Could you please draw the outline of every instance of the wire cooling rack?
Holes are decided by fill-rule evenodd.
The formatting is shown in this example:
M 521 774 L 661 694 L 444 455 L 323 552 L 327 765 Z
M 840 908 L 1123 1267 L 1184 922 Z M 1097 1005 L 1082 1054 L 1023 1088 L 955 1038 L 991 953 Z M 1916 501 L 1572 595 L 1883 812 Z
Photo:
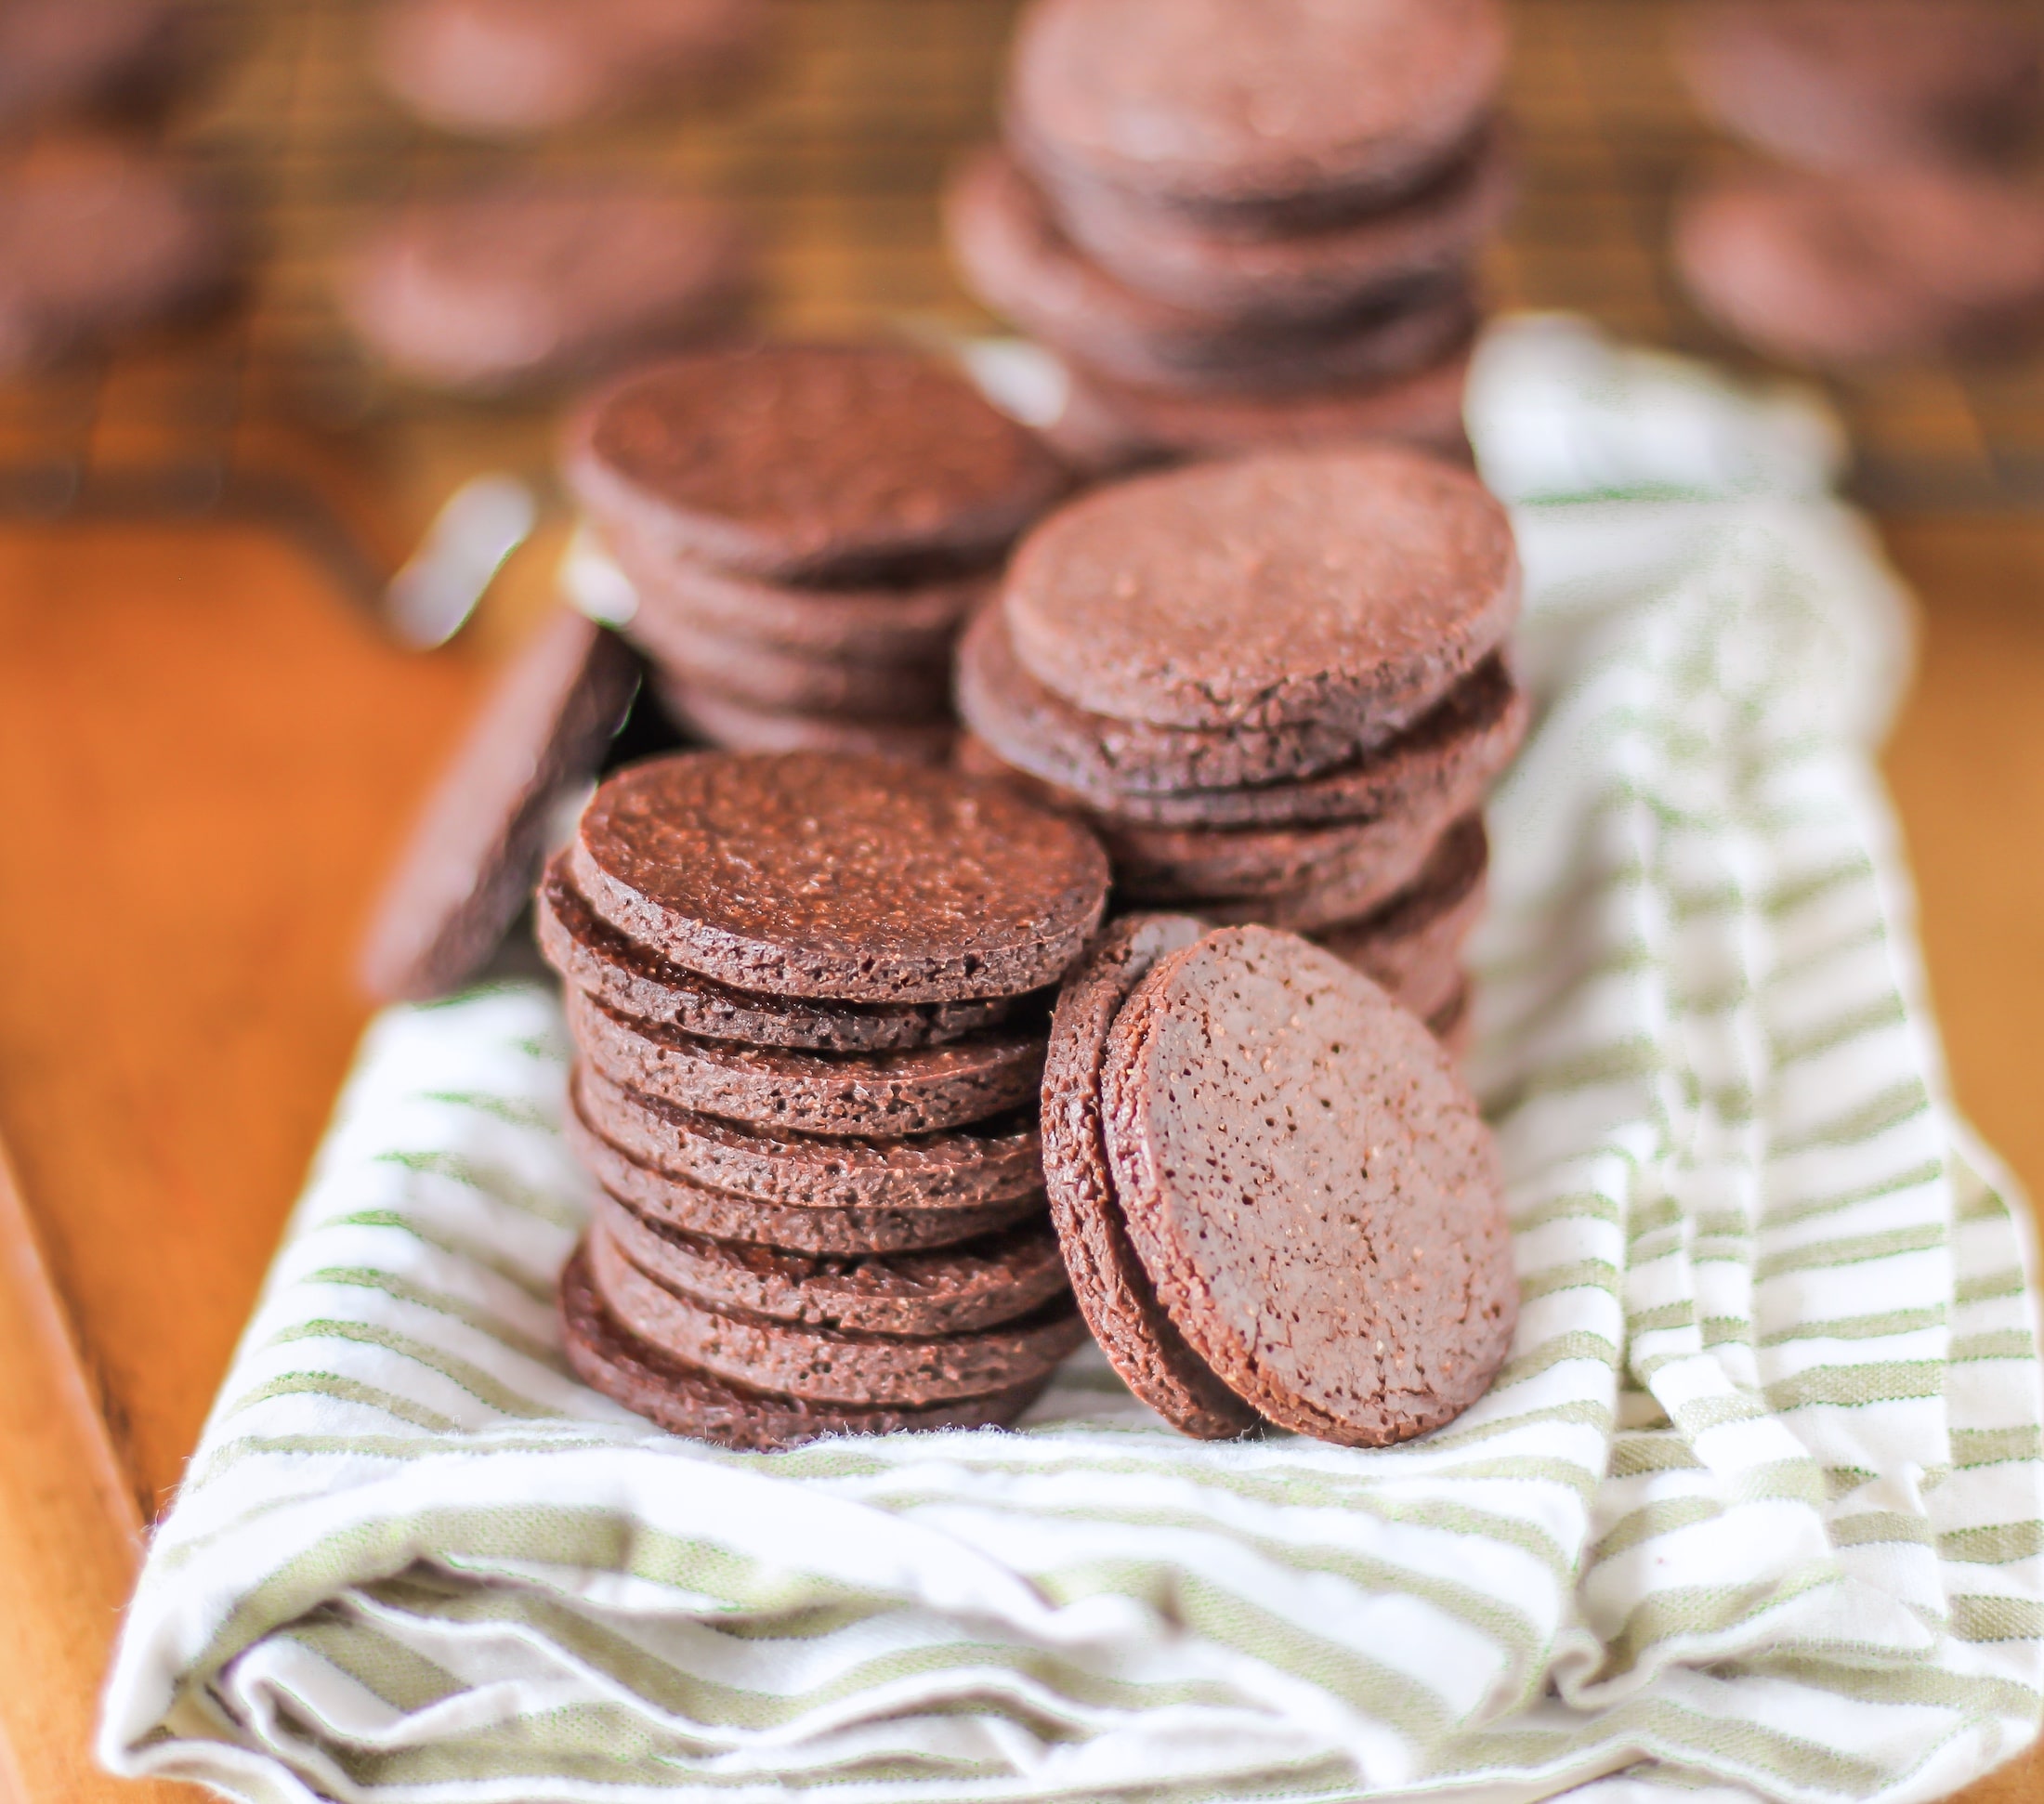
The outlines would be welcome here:
M 476 469 L 546 470 L 557 400 L 465 404 L 387 381 L 350 339 L 329 298 L 335 255 L 377 213 L 413 187 L 498 168 L 630 172 L 727 195 L 746 207 L 769 247 L 768 322 L 802 332 L 984 323 L 947 270 L 934 201 L 943 171 L 963 148 L 987 135 L 1015 0 L 776 0 L 780 49 L 766 78 L 718 109 L 508 147 L 466 145 L 420 127 L 380 96 L 365 66 L 366 0 L 213 0 L 232 53 L 218 73 L 161 127 L 166 152 L 216 180 L 244 207 L 256 252 L 242 302 L 213 320 L 0 388 L 0 515 L 224 510 L 269 516 L 302 532 L 346 580 L 377 588 L 447 493 Z M 1518 0 L 1513 108 L 1526 156 L 1524 194 L 1512 235 L 1494 258 L 1490 284 L 1500 304 L 1579 308 L 1630 336 L 1740 360 L 1689 308 L 1670 279 L 1664 252 L 1669 207 L 1681 186 L 1726 152 L 1689 109 L 1667 59 L 1667 0 Z M 2044 361 L 1977 371 L 1923 369 L 1833 391 L 1858 440 L 1861 496 L 1889 511 L 2030 507 L 2044 503 Z

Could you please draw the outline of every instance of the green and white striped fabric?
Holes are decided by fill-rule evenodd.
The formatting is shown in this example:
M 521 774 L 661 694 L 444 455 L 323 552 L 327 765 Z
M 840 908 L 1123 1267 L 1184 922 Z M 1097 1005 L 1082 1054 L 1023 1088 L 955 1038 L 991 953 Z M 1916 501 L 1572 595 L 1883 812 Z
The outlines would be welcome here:
M 2015 1752 L 2035 1732 L 2044 1683 L 2044 1407 L 2018 1200 L 1952 1114 L 1918 978 L 1902 866 L 1869 757 L 1906 665 L 1905 608 L 1855 520 L 1824 498 L 1829 440 L 1814 413 L 1741 398 L 1689 367 L 1616 353 L 1566 322 L 1530 321 L 1490 342 L 1472 402 L 1487 471 L 1515 503 L 1532 583 L 1524 659 L 1545 703 L 1538 733 L 1493 806 L 1496 856 L 1474 1072 L 1507 1156 L 1525 1306 L 1513 1356 L 1485 1402 L 1425 1442 L 1371 1454 L 1293 1440 L 1198 1446 L 1162 1429 L 1091 1353 L 1076 1357 L 1019 1431 L 839 1442 L 763 1458 L 665 1438 L 577 1385 L 558 1354 L 550 1292 L 586 1197 L 558 1135 L 566 1051 L 556 1001 L 523 986 L 385 1015 L 373 1026 L 261 1301 L 131 1607 L 106 1702 L 101 1755 L 118 1771 L 190 1777 L 260 1800 L 833 1800 L 1529 1798 L 1903 1800 L 1936 1797 Z

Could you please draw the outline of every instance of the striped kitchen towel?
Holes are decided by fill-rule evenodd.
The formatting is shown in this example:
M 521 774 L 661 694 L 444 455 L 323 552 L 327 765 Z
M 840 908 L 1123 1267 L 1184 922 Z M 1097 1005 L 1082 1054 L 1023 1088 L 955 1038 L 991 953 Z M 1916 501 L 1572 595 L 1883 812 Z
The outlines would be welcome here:
M 175 1507 L 157 1532 L 109 1682 L 100 1752 L 117 1771 L 197 1778 L 246 1798 L 506 1804 L 552 1799 L 1125 1800 L 1461 1798 L 1907 1800 L 1938 1797 L 2022 1747 L 2044 1695 L 2044 1408 L 2020 1200 L 1952 1113 L 1916 966 L 1903 866 L 1870 758 L 1907 665 L 1906 608 L 1861 525 L 1827 495 L 1837 447 L 1821 415 L 1544 320 L 1500 330 L 1479 363 L 1471 419 L 1489 477 L 1514 503 L 1531 583 L 1523 656 L 1542 715 L 1492 812 L 1495 856 L 1474 1073 L 1507 1157 L 1524 1308 L 1512 1357 L 1487 1398 L 1446 1430 L 1399 1449 L 1354 1452 L 1283 1436 L 1213 1447 L 1171 1434 L 1089 1353 L 1075 1357 L 1018 1431 L 836 1441 L 778 1456 L 738 1455 L 661 1435 L 576 1384 L 561 1360 L 550 1291 L 588 1196 L 558 1134 L 566 1052 L 557 1002 L 539 987 L 501 987 L 375 1022 Z

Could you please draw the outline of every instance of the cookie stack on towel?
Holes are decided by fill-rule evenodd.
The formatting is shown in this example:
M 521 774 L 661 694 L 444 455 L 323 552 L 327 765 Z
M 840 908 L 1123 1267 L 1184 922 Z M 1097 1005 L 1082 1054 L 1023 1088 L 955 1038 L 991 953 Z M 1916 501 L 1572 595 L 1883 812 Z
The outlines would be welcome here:
M 1474 266 L 1509 203 L 1511 163 L 1496 119 L 1508 39 L 1497 0 L 1036 0 L 1018 27 L 1004 109 L 1004 141 L 959 171 L 947 200 L 951 247 L 967 283 L 987 305 L 1060 355 L 1070 375 L 1069 399 L 1052 436 L 1068 455 L 1094 468 L 1280 444 L 1376 437 L 1464 451 L 1460 402 L 1477 310 Z
M 824 1433 L 1008 1422 L 1022 1411 L 1083 1335 L 1044 1208 L 1036 1114 L 1047 1029 L 1042 995 L 1077 959 L 1104 913 L 1108 864 L 1084 829 L 995 783 L 886 762 L 809 753 L 762 756 L 700 752 L 631 766 L 602 785 L 542 884 L 537 913 L 542 950 L 566 980 L 576 1062 L 570 1137 L 603 1192 L 591 1232 L 562 1281 L 570 1357 L 586 1381 L 674 1431 L 750 1448 L 785 1445 Z
M 1020 774 L 1034 794 L 1087 820 L 1109 848 L 1119 907 L 1169 905 L 1218 924 L 1255 922 L 1317 936 L 1452 1040 L 1467 1018 L 1461 949 L 1479 909 L 1487 854 L 1478 808 L 1523 738 L 1527 712 L 1502 652 L 1519 606 L 1520 570 L 1505 510 L 1462 469 L 1400 447 L 1279 451 L 1146 476 L 1096 490 L 1046 519 L 1017 549 L 996 602 L 979 615 L 960 647 L 958 702 L 968 729 L 960 762 L 981 774 Z
M 954 368 L 906 349 L 882 346 L 779 344 L 659 362 L 621 378 L 586 403 L 570 430 L 565 472 L 592 530 L 569 565 L 583 606 L 620 623 L 652 663 L 661 700 L 678 723 L 710 743 L 739 751 L 820 750 L 941 762 L 952 745 L 949 666 L 955 637 L 1016 536 L 1067 488 L 1064 468 L 1029 431 L 995 411 Z

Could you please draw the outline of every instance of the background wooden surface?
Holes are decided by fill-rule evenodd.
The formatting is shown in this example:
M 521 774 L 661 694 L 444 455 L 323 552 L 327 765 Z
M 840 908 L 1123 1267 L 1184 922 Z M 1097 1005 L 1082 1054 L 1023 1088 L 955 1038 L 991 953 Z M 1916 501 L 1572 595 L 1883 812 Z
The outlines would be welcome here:
M 173 1490 L 269 1259 L 364 1014 L 346 978 L 350 946 L 385 857 L 489 665 L 531 617 L 544 587 L 544 557 L 528 556 L 475 632 L 453 651 L 426 660 L 393 651 L 300 545 L 276 530 L 215 522 L 9 525 L 0 541 L 0 1790 L 42 1801 L 137 1795 L 95 1771 L 85 1753 L 94 1698 L 144 1523 Z M 1999 457 L 1964 384 L 1930 372 L 1846 398 L 1863 429 L 1893 452 L 1886 534 L 1925 602 L 1923 675 L 1888 764 L 1921 889 L 1924 939 L 1959 1100 L 2034 1188 L 2044 1181 L 2044 519 L 2002 505 Z M 703 164 L 766 185 L 780 232 L 778 318 L 834 330 L 910 315 L 973 318 L 943 273 L 929 190 L 950 148 L 983 126 L 995 35 L 954 11 L 990 0 L 845 0 L 841 22 L 898 39 L 899 92 L 877 92 L 845 41 L 815 44 L 732 144 L 779 120 L 815 166 L 813 186 L 774 187 L 734 149 L 702 150 Z M 1655 263 L 1653 215 L 1606 126 L 1630 113 L 1647 145 L 1670 143 L 1671 101 L 1640 5 L 1526 5 L 1520 98 L 1532 153 L 1526 209 L 1496 273 L 1506 299 L 1579 305 L 1640 335 L 1696 342 Z M 415 502 L 494 437 L 481 415 L 384 469 Z M 1974 1790 L 1973 1804 L 2044 1798 L 2044 1757 L 2035 1754 Z

